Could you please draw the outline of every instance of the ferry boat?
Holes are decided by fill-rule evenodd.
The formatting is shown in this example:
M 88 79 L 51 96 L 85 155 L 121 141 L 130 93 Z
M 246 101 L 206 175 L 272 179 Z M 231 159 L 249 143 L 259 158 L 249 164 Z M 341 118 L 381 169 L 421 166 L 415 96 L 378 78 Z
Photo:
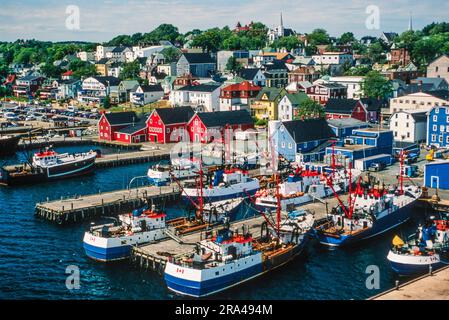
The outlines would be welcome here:
M 259 188 L 259 180 L 255 178 L 250 178 L 248 171 L 236 168 L 226 170 L 216 170 L 210 185 L 200 190 L 196 182 L 186 181 L 183 187 L 182 198 L 184 202 L 189 203 L 192 201 L 197 202 L 201 196 L 206 202 L 214 202 L 239 197 L 245 198 L 249 196 L 253 196 Z
M 148 170 L 147 175 L 149 182 L 154 185 L 158 186 L 162 186 L 166 185 L 171 182 L 174 178 L 180 180 L 195 177 L 198 173 L 199 166 L 199 162 L 194 160 L 184 159 L 177 160 L 172 160 L 172 165 L 167 165 L 157 164 L 153 166 Z
M 347 190 L 348 182 L 347 173 L 345 169 L 337 170 L 332 174 L 333 178 L 332 180 L 333 188 L 329 187 L 325 175 L 317 171 L 305 170 L 299 169 L 295 173 L 288 176 L 287 180 L 279 185 L 281 197 L 281 209 L 286 211 L 288 206 L 298 206 L 312 201 L 317 198 L 320 199 L 332 196 L 334 191 L 339 193 Z M 277 202 L 274 189 L 264 189 L 256 192 L 255 196 L 256 198 L 255 205 L 259 208 L 269 210 L 276 210 Z M 351 179 L 354 183 L 361 173 L 359 170 L 351 169 Z
M 84 234 L 83 245 L 87 256 L 95 260 L 103 262 L 108 262 L 126 259 L 130 256 L 131 249 L 133 245 L 148 243 L 160 240 L 166 237 L 165 230 L 166 225 L 165 214 L 156 212 L 152 210 L 142 209 L 135 209 L 131 214 L 118 215 L 119 222 L 118 226 L 112 223 L 92 227 Z
M 18 144 L 20 140 L 20 136 L 11 136 L 7 135 L 9 136 L 0 136 L 0 156 L 5 156 L 14 154 L 16 152 Z
M 78 153 L 68 154 L 70 153 L 59 154 L 47 147 L 46 150 L 42 152 L 35 153 L 32 159 L 32 167 L 42 170 L 47 180 L 61 179 L 71 177 L 87 174 L 93 171 L 97 154 L 94 150 L 86 153 Z
M 441 260 L 440 253 L 447 251 L 449 243 L 449 221 L 445 219 L 443 220 L 435 220 L 433 224 L 428 224 L 424 227 L 420 226 L 415 234 L 411 235 L 406 242 L 405 242 L 396 235 L 392 242 L 393 245 L 387 256 L 387 258 L 393 270 L 400 275 L 409 275 L 421 274 L 429 271 L 431 266 L 433 271 L 447 264 Z

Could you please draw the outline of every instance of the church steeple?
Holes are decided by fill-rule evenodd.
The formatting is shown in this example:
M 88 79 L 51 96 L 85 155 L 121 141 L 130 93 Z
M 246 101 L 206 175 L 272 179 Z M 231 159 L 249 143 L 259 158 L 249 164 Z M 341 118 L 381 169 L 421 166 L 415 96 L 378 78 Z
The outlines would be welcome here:
M 283 22 L 282 11 L 280 14 L 280 26 L 283 27 Z
M 410 11 L 409 22 L 408 31 L 413 31 L 412 15 L 412 14 Z

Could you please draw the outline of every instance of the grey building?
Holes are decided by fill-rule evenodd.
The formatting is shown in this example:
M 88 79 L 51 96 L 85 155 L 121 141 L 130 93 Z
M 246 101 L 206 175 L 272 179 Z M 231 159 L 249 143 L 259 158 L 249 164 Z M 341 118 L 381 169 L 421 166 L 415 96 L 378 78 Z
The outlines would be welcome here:
M 216 63 L 214 59 L 210 55 L 206 53 L 184 53 L 179 59 L 177 63 L 177 75 L 180 76 L 190 74 L 195 77 L 209 77 L 215 72 L 216 68 Z

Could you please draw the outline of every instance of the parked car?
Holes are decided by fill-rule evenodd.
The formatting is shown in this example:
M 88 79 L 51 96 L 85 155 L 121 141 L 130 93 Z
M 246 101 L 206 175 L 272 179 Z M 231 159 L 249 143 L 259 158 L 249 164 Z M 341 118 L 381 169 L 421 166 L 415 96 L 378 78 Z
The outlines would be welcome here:
M 375 171 L 380 171 L 386 168 L 386 167 L 385 163 L 381 162 L 377 163 L 372 163 L 368 170 L 370 171 L 377 172 Z

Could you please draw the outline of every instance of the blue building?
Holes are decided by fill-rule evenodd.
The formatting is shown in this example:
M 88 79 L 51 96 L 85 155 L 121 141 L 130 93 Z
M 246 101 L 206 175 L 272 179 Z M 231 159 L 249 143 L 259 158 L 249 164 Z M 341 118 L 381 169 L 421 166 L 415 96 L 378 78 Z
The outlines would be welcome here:
M 433 145 L 440 148 L 444 148 L 449 146 L 449 106 L 435 106 L 428 112 L 427 119 L 427 145 Z
M 388 165 L 391 164 L 393 149 L 393 132 L 390 130 L 374 128 L 362 128 L 352 130 L 352 134 L 344 139 L 344 144 L 340 141 L 334 148 L 330 147 L 327 147 L 325 153 L 325 162 L 330 163 L 333 152 L 335 156 L 337 164 L 346 166 L 350 161 L 353 166 L 361 170 L 365 170 L 369 162 L 372 163 L 377 161 L 382 162 Z
M 347 137 L 351 135 L 354 129 L 366 128 L 370 125 L 366 122 L 361 121 L 353 118 L 342 118 L 340 119 L 330 119 L 327 121 L 329 125 L 338 139 L 342 141 Z
M 282 121 L 270 121 L 269 130 L 274 145 L 278 153 L 290 161 L 296 161 L 298 156 L 301 162 L 305 162 L 318 161 L 323 159 L 325 150 L 335 139 L 335 134 L 324 119 L 307 119 L 305 120 L 297 120 L 281 122 Z
M 424 166 L 424 186 L 431 188 L 437 188 L 447 190 L 449 189 L 449 161 L 433 161 L 435 162 L 426 163 Z

